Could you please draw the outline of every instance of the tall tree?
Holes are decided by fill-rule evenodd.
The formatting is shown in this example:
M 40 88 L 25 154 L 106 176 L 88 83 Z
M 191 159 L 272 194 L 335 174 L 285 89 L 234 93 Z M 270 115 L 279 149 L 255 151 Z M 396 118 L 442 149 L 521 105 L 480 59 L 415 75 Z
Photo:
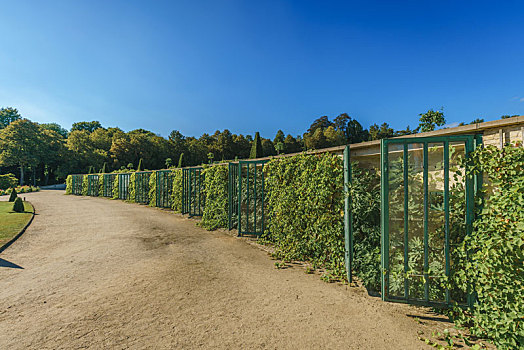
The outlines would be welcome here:
M 20 184 L 24 185 L 24 169 L 29 166 L 35 167 L 40 162 L 42 154 L 42 145 L 40 137 L 40 129 L 38 125 L 27 119 L 20 119 L 12 122 L 6 127 L 0 131 L 0 166 L 20 166 Z
M 396 134 L 395 133 L 394 129 L 390 127 L 388 123 L 382 123 L 380 127 L 376 124 L 371 125 L 369 129 L 370 140 L 378 140 L 386 138 L 392 137 Z
M 434 111 L 430 109 L 425 113 L 419 114 L 420 118 L 419 121 L 419 125 L 416 131 L 425 132 L 434 131 L 437 126 L 443 126 L 446 121 L 443 112 L 440 110 Z
M 94 121 L 86 122 L 88 121 L 84 121 L 82 122 L 76 122 L 72 124 L 72 126 L 71 131 L 80 130 L 78 131 L 85 130 L 91 132 L 95 131 L 97 129 L 102 128 L 102 126 L 99 121 Z
M 253 140 L 249 158 L 252 159 L 263 157 L 263 149 L 261 141 L 259 132 L 256 132 L 254 140 Z
M 62 136 L 63 138 L 67 138 L 68 134 L 68 133 L 67 129 L 64 128 L 59 125 L 60 124 L 54 123 L 42 123 L 44 124 L 40 124 L 41 128 L 48 130 L 51 130 Z
M 17 120 L 21 120 L 21 116 L 16 108 L 10 107 L 0 108 L 0 129 L 2 129 L 6 127 L 11 123 Z

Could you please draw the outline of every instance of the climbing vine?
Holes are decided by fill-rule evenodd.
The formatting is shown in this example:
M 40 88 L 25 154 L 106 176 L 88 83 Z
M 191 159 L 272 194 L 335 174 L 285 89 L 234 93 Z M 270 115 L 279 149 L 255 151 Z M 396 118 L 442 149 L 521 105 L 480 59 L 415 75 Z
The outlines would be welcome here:
M 472 235 L 464 239 L 460 251 L 466 262 L 463 269 L 458 269 L 453 277 L 455 284 L 461 287 L 464 293 L 471 290 L 475 291 L 477 300 L 472 310 L 464 311 L 457 309 L 457 323 L 471 326 L 470 330 L 474 335 L 491 338 L 499 349 L 524 349 L 524 148 L 516 146 L 508 145 L 501 149 L 491 146 L 477 149 L 468 163 L 470 176 L 483 173 L 488 182 L 483 186 L 484 198 L 481 211 L 474 222 Z
M 263 238 L 272 243 L 276 249 L 275 255 L 284 260 L 293 260 L 310 261 L 314 267 L 323 267 L 329 270 L 332 275 L 343 280 L 345 275 L 344 254 L 343 202 L 344 198 L 343 189 L 343 164 L 340 158 L 332 154 L 310 155 L 301 154 L 293 157 L 273 159 L 264 167 L 266 178 L 266 190 L 269 209 L 268 229 Z
M 72 175 L 68 175 L 66 179 L 66 195 L 68 195 L 72 194 L 72 186 L 73 182 Z
M 205 205 L 202 220 L 200 224 L 203 227 L 209 230 L 213 230 L 219 228 L 225 228 L 228 224 L 228 168 L 222 164 L 210 167 L 206 167 L 203 172 L 204 177 Z
M 173 176 L 172 199 L 172 208 L 175 212 L 180 213 L 182 210 L 182 194 L 183 190 L 182 185 L 183 187 L 182 180 L 182 169 L 178 168 L 173 170 Z
M 129 197 L 128 201 L 131 202 L 136 202 L 136 190 L 137 192 L 136 185 L 136 173 L 134 172 L 132 173 L 131 174 L 129 180 L 129 187 L 128 189 Z
M 156 173 L 157 172 L 153 171 L 150 176 L 149 183 L 149 206 L 154 207 L 156 206 L 156 195 L 157 183 L 156 179 L 157 179 Z
M 84 175 L 82 179 L 82 192 L 80 193 L 84 196 L 87 196 L 88 194 L 88 175 Z

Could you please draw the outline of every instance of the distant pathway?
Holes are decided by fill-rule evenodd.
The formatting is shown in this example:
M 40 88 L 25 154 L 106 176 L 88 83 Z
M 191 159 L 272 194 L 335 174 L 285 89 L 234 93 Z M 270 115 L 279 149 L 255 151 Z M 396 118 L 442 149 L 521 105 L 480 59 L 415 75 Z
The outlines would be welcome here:
M 62 191 L 44 191 L 25 195 L 35 206 L 38 214 L 27 232 L 0 256 L 0 349 L 128 349 L 177 349 L 200 348 L 236 349 L 257 348 L 280 349 L 425 349 L 424 343 L 417 339 L 417 331 L 429 329 L 405 314 L 417 313 L 417 309 L 404 305 L 385 303 L 370 297 L 362 289 L 321 282 L 318 275 L 307 275 L 302 268 L 275 269 L 273 260 L 264 252 L 222 232 L 208 232 L 195 226 L 195 222 L 175 214 L 148 207 L 100 198 L 65 196 Z

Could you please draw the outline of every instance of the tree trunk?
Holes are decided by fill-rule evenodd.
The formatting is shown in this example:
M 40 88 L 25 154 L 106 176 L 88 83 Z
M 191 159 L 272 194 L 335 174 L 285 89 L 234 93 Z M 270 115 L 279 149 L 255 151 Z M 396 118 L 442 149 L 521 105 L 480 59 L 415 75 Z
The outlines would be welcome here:
M 24 182 L 24 166 L 22 165 L 20 165 L 20 185 L 23 186 Z

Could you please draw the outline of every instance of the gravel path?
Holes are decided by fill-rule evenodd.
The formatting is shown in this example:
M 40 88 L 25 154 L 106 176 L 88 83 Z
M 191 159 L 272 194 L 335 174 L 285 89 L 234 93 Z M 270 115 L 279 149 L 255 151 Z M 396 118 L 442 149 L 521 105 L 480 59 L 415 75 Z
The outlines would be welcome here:
M 383 302 L 367 295 L 363 289 L 321 282 L 318 275 L 307 275 L 301 267 L 277 270 L 267 253 L 221 231 L 208 232 L 196 226 L 194 221 L 172 213 L 148 207 L 100 198 L 65 196 L 62 191 L 49 191 L 23 195 L 35 205 L 37 215 L 26 233 L 0 256 L 0 349 L 173 349 L 202 348 L 236 349 L 257 348 L 280 349 L 423 349 L 426 345 L 418 339 L 417 331 L 429 334 L 436 323 L 432 321 L 421 322 L 407 315 L 424 315 L 422 310 L 410 306 Z

